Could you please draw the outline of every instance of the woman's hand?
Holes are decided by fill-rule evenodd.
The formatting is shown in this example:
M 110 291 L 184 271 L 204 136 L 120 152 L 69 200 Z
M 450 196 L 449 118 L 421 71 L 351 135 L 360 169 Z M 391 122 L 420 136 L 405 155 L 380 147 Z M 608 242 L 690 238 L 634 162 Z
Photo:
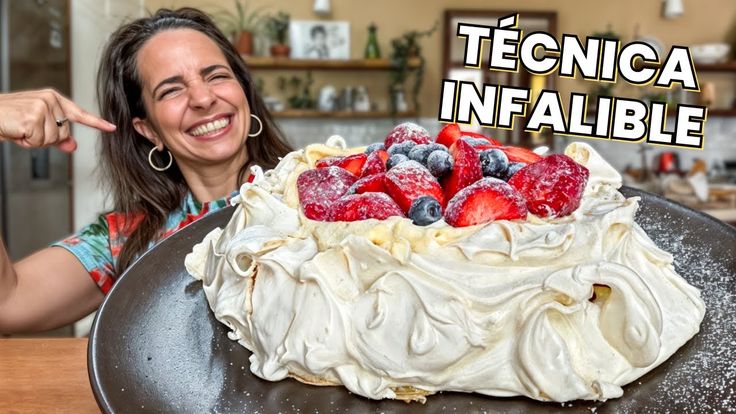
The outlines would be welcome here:
M 55 146 L 65 152 L 73 152 L 77 146 L 76 142 L 70 134 L 70 122 L 79 123 L 106 132 L 111 132 L 115 130 L 116 126 L 82 109 L 73 102 L 52 89 L 46 89 L 5 94 L 0 94 L 0 140 L 10 140 L 25 148 Z

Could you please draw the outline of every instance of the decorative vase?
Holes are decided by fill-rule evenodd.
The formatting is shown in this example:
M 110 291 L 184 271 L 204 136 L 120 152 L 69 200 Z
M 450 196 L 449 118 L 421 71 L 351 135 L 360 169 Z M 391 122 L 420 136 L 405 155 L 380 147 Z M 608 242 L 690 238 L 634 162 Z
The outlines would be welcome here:
M 247 31 L 243 31 L 239 34 L 236 45 L 236 48 L 241 55 L 250 56 L 253 52 L 253 36 L 252 32 Z
M 393 92 L 393 107 L 395 111 L 400 113 L 408 111 L 408 105 L 405 99 L 405 93 L 402 87 L 396 87 Z
M 276 57 L 289 57 L 290 53 L 290 46 L 283 44 L 275 44 L 270 47 L 270 50 L 271 56 Z
M 367 43 L 365 48 L 364 57 L 366 59 L 377 59 L 381 57 L 381 52 L 377 40 L 376 32 L 377 28 L 375 24 L 371 24 L 368 28 L 369 34 Z
M 714 82 L 705 82 L 701 84 L 701 91 L 699 97 L 699 104 L 708 107 L 712 106 L 716 100 L 716 90 Z

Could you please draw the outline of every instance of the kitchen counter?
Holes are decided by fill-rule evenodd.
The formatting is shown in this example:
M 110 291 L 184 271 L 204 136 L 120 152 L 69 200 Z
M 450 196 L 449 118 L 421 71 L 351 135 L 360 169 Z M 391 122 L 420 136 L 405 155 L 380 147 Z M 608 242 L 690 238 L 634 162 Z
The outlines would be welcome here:
M 87 373 L 87 338 L 66 338 L 62 339 L 40 338 L 32 339 L 0 339 L 0 411 L 4 413 L 45 413 L 49 412 L 100 413 L 92 392 Z

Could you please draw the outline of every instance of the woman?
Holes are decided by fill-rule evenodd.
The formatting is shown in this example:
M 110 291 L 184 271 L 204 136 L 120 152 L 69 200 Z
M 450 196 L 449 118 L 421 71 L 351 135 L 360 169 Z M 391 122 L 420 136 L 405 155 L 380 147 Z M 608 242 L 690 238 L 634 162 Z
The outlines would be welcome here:
M 151 17 L 139 19 L 118 29 L 108 41 L 98 76 L 98 95 L 102 117 L 112 124 L 87 113 L 54 91 L 27 92 L 0 97 L 0 114 L 15 108 L 18 118 L 2 116 L 0 120 L 0 138 L 13 140 L 22 146 L 35 147 L 54 145 L 67 152 L 77 147 L 69 133 L 68 119 L 102 130 L 102 169 L 112 194 L 115 209 L 75 235 L 11 265 L 3 245 L 0 251 L 0 332 L 40 331 L 62 326 L 76 320 L 97 308 L 114 281 L 137 257 L 163 238 L 210 211 L 226 206 L 228 199 L 248 177 L 250 165 L 272 168 L 279 158 L 291 150 L 269 115 L 243 62 L 233 47 L 204 13 L 186 8 L 175 11 L 161 10 Z

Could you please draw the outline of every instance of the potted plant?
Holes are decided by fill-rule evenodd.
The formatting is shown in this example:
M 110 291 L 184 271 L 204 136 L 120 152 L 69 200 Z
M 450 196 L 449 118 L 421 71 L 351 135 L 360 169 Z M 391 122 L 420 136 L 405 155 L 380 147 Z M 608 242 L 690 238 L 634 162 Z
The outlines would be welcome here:
M 290 47 L 287 43 L 287 39 L 290 20 L 290 15 L 280 10 L 277 14 L 269 17 L 266 22 L 266 29 L 273 43 L 270 49 L 271 55 L 277 57 L 288 57 L 290 53 Z
M 261 9 L 249 10 L 248 4 L 241 0 L 233 0 L 235 7 L 235 12 L 228 10 L 221 9 L 213 13 L 212 16 L 224 33 L 229 33 L 232 37 L 232 41 L 239 53 L 243 55 L 251 55 L 253 52 L 253 42 L 254 34 L 261 30 L 264 22 L 264 17 Z
M 411 92 L 411 97 L 416 111 L 419 111 L 420 107 L 418 96 L 423 78 L 425 63 L 418 40 L 423 37 L 427 37 L 433 34 L 438 28 L 438 22 L 436 22 L 433 27 L 425 31 L 410 31 L 391 41 L 392 51 L 390 56 L 392 68 L 391 71 L 391 80 L 389 88 L 389 92 L 391 97 L 391 105 L 392 113 L 403 110 L 402 105 L 404 93 L 404 84 L 413 71 L 414 77 L 414 82 Z

